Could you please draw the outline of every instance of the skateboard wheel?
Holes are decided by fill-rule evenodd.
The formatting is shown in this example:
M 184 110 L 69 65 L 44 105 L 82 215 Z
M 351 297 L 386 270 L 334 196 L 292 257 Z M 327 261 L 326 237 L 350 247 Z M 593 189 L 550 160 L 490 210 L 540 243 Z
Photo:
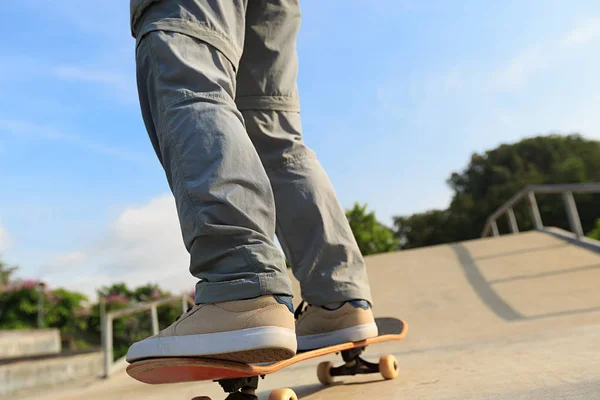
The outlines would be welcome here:
M 318 364 L 317 373 L 318 381 L 324 385 L 329 385 L 333 383 L 334 381 L 333 377 L 332 377 L 330 372 L 332 367 L 332 363 L 330 362 L 322 362 Z
M 278 389 L 271 392 L 268 398 L 268 400 L 298 400 L 298 398 L 293 390 L 286 388 L 282 389 Z
M 396 358 L 392 355 L 385 355 L 380 358 L 379 363 L 379 370 L 383 378 L 387 380 L 396 378 L 399 374 L 398 364 Z
M 211 400 L 211 398 L 210 397 L 202 396 L 198 396 L 200 397 L 195 397 L 191 400 Z

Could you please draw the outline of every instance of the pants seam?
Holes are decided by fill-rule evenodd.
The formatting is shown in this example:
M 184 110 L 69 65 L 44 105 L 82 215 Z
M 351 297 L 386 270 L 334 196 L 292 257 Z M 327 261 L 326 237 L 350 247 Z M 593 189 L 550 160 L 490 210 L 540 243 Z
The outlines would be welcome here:
M 252 270 L 254 272 L 259 273 L 259 271 L 257 267 L 260 263 L 259 261 L 255 260 L 252 259 L 248 253 L 248 251 L 242 251 L 246 249 L 245 248 L 244 246 L 238 246 L 234 247 L 234 252 L 241 253 L 242 256 L 248 265 L 248 268 Z
M 291 112 L 300 113 L 300 108 L 299 99 L 297 95 L 294 94 L 290 95 L 236 95 L 236 105 L 240 111 L 261 110 Z
M 147 34 L 154 31 L 165 31 L 178 33 L 186 36 L 195 38 L 214 47 L 224 55 L 232 64 L 236 70 L 237 70 L 242 51 L 226 36 L 205 22 L 184 18 L 157 18 L 150 21 L 146 22 L 144 27 L 139 29 L 137 42 L 139 43 L 143 38 Z M 203 35 L 212 36 L 224 45 L 225 49 L 220 48 L 216 43 L 211 43 L 210 39 Z
M 257 274 L 259 282 L 259 287 L 260 293 L 261 295 L 265 293 L 267 288 L 267 286 L 265 282 L 265 279 L 271 279 L 276 277 L 276 273 L 272 272 L 270 273 L 259 273 Z
M 288 100 L 286 99 L 292 99 L 296 100 L 297 98 L 298 97 L 294 94 L 290 95 L 279 94 L 267 95 L 262 94 L 260 95 L 245 95 L 237 96 L 237 99 L 244 99 L 265 98 L 272 98 Z
M 160 110 L 163 112 L 168 108 L 190 99 L 206 99 L 223 100 L 228 101 L 232 99 L 227 95 L 215 94 L 209 93 L 195 92 L 188 89 L 182 89 L 181 91 L 182 93 L 180 97 L 171 101 L 170 103 L 166 104 L 164 109 Z
M 305 154 L 303 155 L 299 155 L 286 160 L 286 161 L 275 166 L 269 166 L 264 168 L 268 172 L 275 172 L 285 167 L 299 162 L 305 160 L 311 159 L 315 159 L 315 156 L 309 154 Z

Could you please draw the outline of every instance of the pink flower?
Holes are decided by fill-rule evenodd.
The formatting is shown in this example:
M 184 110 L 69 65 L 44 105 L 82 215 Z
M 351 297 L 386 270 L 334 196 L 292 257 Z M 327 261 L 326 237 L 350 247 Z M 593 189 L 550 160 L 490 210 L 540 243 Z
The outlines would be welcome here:
M 32 279 L 22 280 L 22 287 L 25 289 L 32 289 L 37 287 L 40 283 L 45 287 L 45 285 L 38 280 Z
M 158 291 L 160 290 L 154 289 L 151 295 L 151 296 L 153 299 L 157 299 L 161 297 L 161 293 Z
M 105 299 L 107 304 L 127 304 L 129 301 L 126 297 L 120 294 L 110 294 Z
M 9 283 L 9 284 L 4 287 L 4 291 L 9 292 L 21 290 L 25 289 L 26 290 L 34 289 L 41 283 L 43 288 L 45 288 L 45 284 L 37 280 L 31 279 L 27 279 L 29 280 L 21 280 Z

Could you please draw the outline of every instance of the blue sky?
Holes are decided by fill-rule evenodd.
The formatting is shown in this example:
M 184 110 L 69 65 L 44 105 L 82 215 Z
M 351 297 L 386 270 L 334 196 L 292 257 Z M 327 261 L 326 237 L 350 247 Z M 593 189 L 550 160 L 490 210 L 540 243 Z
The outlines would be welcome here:
M 451 194 L 444 180 L 452 173 L 465 167 L 471 154 L 528 136 L 550 133 L 581 132 L 585 137 L 600 139 L 600 51 L 600 5 L 595 1 L 582 0 L 575 2 L 547 0 L 491 2 L 476 1 L 378 0 L 302 0 L 303 22 L 299 38 L 300 74 L 299 80 L 305 140 L 317 153 L 334 184 L 343 205 L 348 208 L 356 201 L 369 204 L 382 222 L 391 223 L 391 217 L 447 206 Z M 52 284 L 93 293 L 95 287 L 120 279 L 134 285 L 156 280 L 172 290 L 194 285 L 187 271 L 187 255 L 182 245 L 170 192 L 148 140 L 137 103 L 133 46 L 128 23 L 128 4 L 121 0 L 23 0 L 4 5 L 0 18 L 0 144 L 0 250 L 5 261 L 21 265 L 21 277 L 41 277 Z

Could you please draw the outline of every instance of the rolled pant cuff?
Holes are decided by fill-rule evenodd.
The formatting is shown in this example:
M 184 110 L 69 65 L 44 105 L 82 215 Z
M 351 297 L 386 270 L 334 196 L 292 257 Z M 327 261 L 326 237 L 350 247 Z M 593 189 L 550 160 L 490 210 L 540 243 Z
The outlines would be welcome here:
M 216 282 L 211 282 L 201 281 L 196 284 L 196 294 L 195 298 L 196 304 L 240 300 L 254 298 L 265 295 L 284 295 L 293 296 L 290 280 L 286 274 L 274 273 L 261 273 L 251 276 L 230 281 Z

